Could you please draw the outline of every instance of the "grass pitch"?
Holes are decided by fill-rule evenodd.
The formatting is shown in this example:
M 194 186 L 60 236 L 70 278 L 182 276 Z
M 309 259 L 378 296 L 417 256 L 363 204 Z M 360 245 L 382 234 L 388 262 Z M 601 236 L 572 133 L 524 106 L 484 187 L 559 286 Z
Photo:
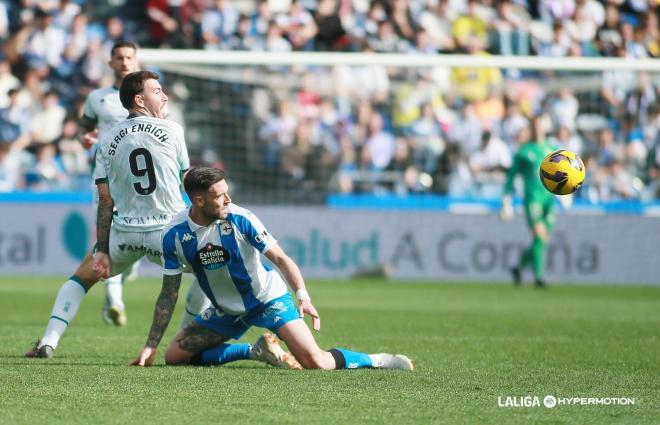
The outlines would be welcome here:
M 141 278 L 125 287 L 129 325 L 121 329 L 103 324 L 100 313 L 104 292 L 99 284 L 87 296 L 78 315 L 61 342 L 53 360 L 31 360 L 22 357 L 43 331 L 62 278 L 1 278 L 0 283 L 0 424 L 102 424 L 281 423 L 383 424 L 470 423 L 497 424 L 520 423 L 629 423 L 633 424 L 658 423 L 660 407 L 660 288 L 556 286 L 548 290 L 515 289 L 507 285 L 407 283 L 369 281 L 309 282 L 310 292 L 322 318 L 322 331 L 316 335 L 322 348 L 343 347 L 360 351 L 404 353 L 413 359 L 417 369 L 413 372 L 374 370 L 328 371 L 286 371 L 247 361 L 211 368 L 163 366 L 162 353 L 177 328 L 184 296 L 160 350 L 157 366 L 145 369 L 127 366 L 145 343 L 160 280 Z M 635 405 L 559 405 L 553 409 L 542 406 L 545 395 L 560 397 L 634 397 Z M 499 407 L 500 399 L 539 396 L 541 407 Z M 252 329 L 243 339 L 252 343 L 260 333 Z

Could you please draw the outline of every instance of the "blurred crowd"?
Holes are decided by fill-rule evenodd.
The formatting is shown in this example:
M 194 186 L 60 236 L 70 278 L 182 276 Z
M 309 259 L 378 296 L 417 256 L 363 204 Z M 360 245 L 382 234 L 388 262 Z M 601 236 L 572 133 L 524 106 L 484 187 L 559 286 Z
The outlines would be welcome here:
M 74 189 L 89 185 L 89 155 L 76 140 L 79 132 L 77 121 L 85 96 L 96 87 L 110 85 L 113 80 L 107 65 L 110 47 L 118 40 L 136 41 L 140 46 L 215 50 L 388 52 L 428 54 L 515 55 L 525 56 L 657 58 L 660 54 L 659 3 L 655 0 L 319 0 L 272 0 L 250 1 L 206 0 L 155 0 L 98 2 L 87 0 L 0 1 L 0 36 L 3 46 L 0 62 L 0 191 L 24 188 L 39 190 Z M 267 89 L 266 96 L 255 96 L 252 106 L 260 168 L 277 176 L 271 181 L 285 189 L 350 192 L 427 192 L 464 196 L 497 197 L 516 146 L 538 133 L 582 155 L 588 168 L 587 186 L 579 194 L 592 201 L 660 198 L 659 75 L 628 71 L 605 71 L 601 73 L 545 72 L 490 68 L 419 69 L 370 65 L 296 70 L 285 89 Z

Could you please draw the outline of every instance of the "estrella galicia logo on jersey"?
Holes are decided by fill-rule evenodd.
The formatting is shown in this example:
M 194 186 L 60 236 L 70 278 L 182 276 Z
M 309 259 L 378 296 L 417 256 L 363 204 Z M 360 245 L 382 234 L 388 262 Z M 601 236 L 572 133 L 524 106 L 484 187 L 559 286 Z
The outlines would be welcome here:
M 198 259 L 203 267 L 210 270 L 216 270 L 222 267 L 229 261 L 230 255 L 228 250 L 223 247 L 209 243 L 197 252 Z
M 221 234 L 224 236 L 229 235 L 231 234 L 233 229 L 232 224 L 225 220 L 220 220 L 220 224 Z

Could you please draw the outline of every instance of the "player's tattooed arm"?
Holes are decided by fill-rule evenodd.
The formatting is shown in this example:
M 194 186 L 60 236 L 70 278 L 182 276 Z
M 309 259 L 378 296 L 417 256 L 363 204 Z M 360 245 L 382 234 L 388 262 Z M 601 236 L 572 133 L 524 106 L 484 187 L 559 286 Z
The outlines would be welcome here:
M 152 324 L 146 344 L 147 347 L 156 348 L 160 342 L 165 332 L 170 321 L 178 298 L 178 294 L 181 282 L 182 274 L 176 275 L 164 275 L 161 291 L 156 303 Z
M 97 251 L 109 254 L 109 241 L 110 229 L 112 221 L 114 207 L 114 203 L 110 195 L 109 188 L 107 184 L 102 183 L 98 185 L 99 198 L 99 202 L 97 210 Z

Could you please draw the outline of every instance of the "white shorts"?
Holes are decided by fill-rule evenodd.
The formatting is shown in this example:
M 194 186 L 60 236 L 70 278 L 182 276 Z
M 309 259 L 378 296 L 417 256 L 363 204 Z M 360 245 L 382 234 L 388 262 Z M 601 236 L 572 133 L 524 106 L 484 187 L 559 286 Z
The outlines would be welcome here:
M 132 265 L 144 256 L 153 263 L 162 266 L 162 229 L 146 232 L 126 232 L 118 230 L 112 225 L 110 232 L 109 247 L 109 252 L 111 263 L 111 271 L 110 275 L 113 276 L 130 271 Z

